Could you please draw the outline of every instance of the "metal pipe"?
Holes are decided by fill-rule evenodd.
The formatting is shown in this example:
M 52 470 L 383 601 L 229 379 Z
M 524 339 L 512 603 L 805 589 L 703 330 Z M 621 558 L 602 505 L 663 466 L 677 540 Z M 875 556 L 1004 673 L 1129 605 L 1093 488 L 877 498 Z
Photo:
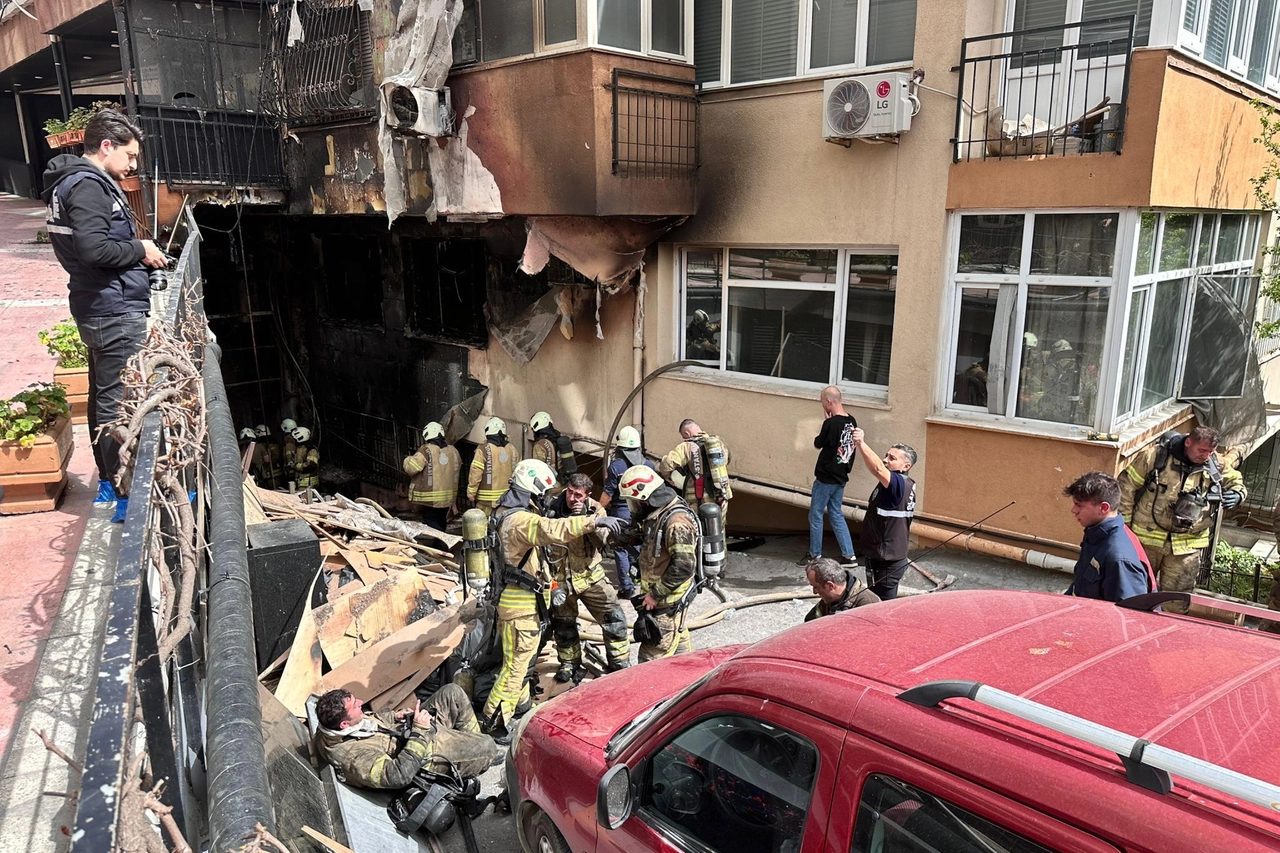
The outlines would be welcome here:
M 207 403 L 211 478 L 207 664 L 206 713 L 208 721 L 206 752 L 208 765 L 210 850 L 220 851 L 238 848 L 254 835 L 258 822 L 274 833 L 275 821 L 267 776 L 258 695 L 252 607 L 247 558 L 241 461 L 220 366 L 220 347 L 210 342 L 202 370 Z

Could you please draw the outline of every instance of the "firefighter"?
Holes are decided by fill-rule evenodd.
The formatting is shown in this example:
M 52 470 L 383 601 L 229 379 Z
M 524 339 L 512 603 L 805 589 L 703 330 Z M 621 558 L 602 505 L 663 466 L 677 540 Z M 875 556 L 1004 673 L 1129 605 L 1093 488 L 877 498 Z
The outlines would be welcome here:
M 285 485 L 283 481 L 289 479 L 289 473 L 296 449 L 296 440 L 293 436 L 293 431 L 298 428 L 297 422 L 291 418 L 285 418 L 280 423 L 281 438 L 278 448 L 278 456 L 282 473 L 281 485 Z
M 602 531 L 570 541 L 565 550 L 549 549 L 557 589 L 553 591 L 552 629 L 560 665 L 555 675 L 557 681 L 578 683 L 583 679 L 582 652 L 578 630 L 578 604 L 580 600 L 601 628 L 605 641 L 608 672 L 628 667 L 630 649 L 627 620 L 613 590 L 606 581 L 601 558 L 601 547 L 605 543 Z M 581 516 L 599 518 L 605 515 L 605 508 L 590 497 L 593 483 L 586 474 L 577 471 L 569 477 L 564 490 L 551 504 L 548 515 L 558 518 Z
M 490 529 L 495 531 L 502 562 L 489 582 L 500 587 L 495 629 L 501 643 L 502 663 L 482 712 L 484 730 L 502 745 L 511 740 L 507 726 L 519 706 L 531 704 L 528 674 L 538 652 L 543 633 L 550 620 L 550 570 L 540 552 L 544 546 L 565 546 L 600 528 L 615 534 L 623 527 L 617 519 L 580 515 L 563 518 L 548 518 L 543 511 L 543 500 L 556 481 L 553 472 L 545 463 L 529 458 L 516 465 L 507 489 L 496 504 Z
M 259 440 L 257 433 L 253 427 L 244 427 L 239 434 L 240 453 L 242 460 L 251 445 L 253 449 L 250 464 L 250 473 L 256 484 L 269 489 L 271 485 L 267 479 L 267 469 L 270 464 L 269 453 L 267 445 Z
M 304 427 L 297 427 L 292 430 L 291 437 L 295 443 L 293 456 L 286 460 L 287 468 L 295 477 L 297 490 L 301 493 L 319 486 L 318 472 L 320 457 L 317 449 L 311 445 L 311 431 Z
M 1241 473 L 1220 463 L 1215 451 L 1222 435 L 1214 427 L 1198 426 L 1186 435 L 1171 431 L 1135 455 L 1120 479 L 1122 494 L 1119 510 L 1143 546 L 1161 591 L 1191 592 L 1196 586 L 1218 512 L 1238 506 L 1248 494 Z M 1164 609 L 1185 614 L 1186 604 L 1168 603 Z
M 259 424 L 253 429 L 258 447 L 262 449 L 262 456 L 259 458 L 255 450 L 255 460 L 259 460 L 262 467 L 262 478 L 258 483 L 265 488 L 276 489 L 280 487 L 280 476 L 282 469 L 282 450 L 280 445 L 270 441 L 271 435 L 269 427 L 265 424 Z
M 630 524 L 631 518 L 627 502 L 619 496 L 619 485 L 622 475 L 628 468 L 638 465 L 653 466 L 643 455 L 640 432 L 634 427 L 629 425 L 621 428 L 615 437 L 614 459 L 609 463 L 601 496 L 600 503 L 610 515 Z M 630 599 L 634 596 L 634 583 L 633 570 L 638 564 L 638 549 L 633 546 L 617 545 L 614 550 L 617 578 L 617 590 L 620 597 Z
M 619 539 L 623 542 L 637 542 L 640 546 L 639 575 L 634 603 L 637 611 L 635 638 L 641 645 L 637 656 L 640 663 L 693 650 L 685 621 L 687 607 L 696 591 L 700 537 L 699 523 L 689 505 L 651 468 L 640 465 L 625 470 L 620 481 L 620 494 L 628 503 L 634 524 Z
M 547 464 L 556 474 L 559 482 L 564 482 L 568 475 L 562 470 L 559 446 L 561 442 L 561 435 L 555 427 L 549 414 L 544 411 L 538 411 L 530 418 L 529 426 L 535 438 L 532 450 L 532 457 Z
M 411 478 L 409 489 L 409 501 L 421 508 L 423 522 L 438 530 L 445 530 L 449 512 L 456 502 L 461 470 L 460 456 L 457 450 L 446 442 L 443 427 L 437 422 L 429 422 L 422 431 L 423 443 L 416 452 L 403 460 L 402 468 Z
M 716 503 L 719 507 L 726 525 L 728 503 L 732 496 L 727 467 L 730 456 L 727 446 L 718 436 L 707 434 L 693 419 L 685 419 L 678 428 L 683 441 L 659 461 L 657 471 L 665 481 L 681 492 L 684 500 L 691 508 L 706 503 Z
M 469 471 L 467 498 L 471 504 L 489 514 L 502 496 L 511 477 L 517 461 L 514 448 L 509 445 L 504 421 L 496 417 L 490 417 L 483 430 L 487 440 L 477 447 Z

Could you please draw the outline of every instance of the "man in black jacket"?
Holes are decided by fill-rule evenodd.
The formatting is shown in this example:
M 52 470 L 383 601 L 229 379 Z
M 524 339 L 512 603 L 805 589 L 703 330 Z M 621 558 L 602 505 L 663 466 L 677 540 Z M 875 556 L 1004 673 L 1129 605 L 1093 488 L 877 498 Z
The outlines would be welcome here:
M 117 501 L 114 522 L 123 522 L 128 496 L 117 497 L 115 487 L 127 490 L 127 484 L 115 483 L 119 465 L 119 443 L 104 430 L 117 419 L 124 391 L 121 375 L 128 360 L 144 345 L 151 302 L 147 268 L 163 268 L 168 260 L 152 240 L 139 240 L 127 198 L 116 182 L 135 170 L 143 132 L 125 116 L 114 110 L 102 110 L 89 121 L 85 131 L 84 156 L 60 155 L 50 161 L 44 174 L 47 228 L 58 261 L 69 274 L 69 306 L 88 351 L 89 390 L 88 417 L 99 481 L 98 502 Z

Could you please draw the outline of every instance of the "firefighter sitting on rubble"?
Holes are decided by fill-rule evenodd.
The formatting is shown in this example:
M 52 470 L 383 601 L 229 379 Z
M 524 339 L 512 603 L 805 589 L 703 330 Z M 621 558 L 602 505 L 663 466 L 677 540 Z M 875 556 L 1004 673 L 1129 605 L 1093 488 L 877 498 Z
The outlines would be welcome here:
M 633 524 L 620 538 L 621 543 L 640 543 L 639 575 L 634 602 L 637 612 L 635 639 L 641 643 L 637 661 L 643 662 L 693 650 L 685 621 L 685 614 L 697 575 L 700 527 L 692 509 L 653 469 L 639 464 L 626 470 L 620 480 L 620 494 L 629 504 Z
M 477 447 L 469 471 L 467 497 L 471 504 L 489 514 L 505 492 L 517 460 L 515 449 L 509 445 L 505 422 L 498 417 L 491 417 L 486 423 L 484 429 L 486 440 Z
M 464 777 L 481 775 L 493 764 L 501 754 L 492 739 L 481 733 L 470 701 L 463 690 L 455 684 L 447 684 L 424 703 L 404 711 L 386 710 L 371 714 L 364 714 L 361 700 L 345 689 L 327 691 L 317 701 L 316 714 L 320 727 L 317 739 L 319 753 L 348 785 L 375 789 L 399 789 L 408 786 L 420 770 L 448 774 L 450 763 Z
M 544 515 L 543 501 L 555 483 L 555 475 L 545 463 L 528 458 L 516 465 L 507 489 L 495 508 L 490 530 L 495 530 L 500 559 L 494 561 L 496 569 L 490 583 L 501 589 L 495 629 L 502 648 L 502 664 L 482 712 L 484 729 L 501 745 L 510 742 L 507 724 L 516 714 L 517 707 L 530 707 L 531 695 L 527 677 L 539 649 L 544 630 L 549 623 L 551 580 L 542 550 L 546 546 L 565 546 L 600 528 L 616 534 L 623 524 L 616 518 L 575 515 L 565 518 L 549 518 Z
M 629 666 L 630 648 L 626 618 L 612 588 L 605 578 L 601 555 L 604 539 L 602 527 L 599 532 L 573 540 L 563 549 L 548 549 L 557 586 L 552 595 L 553 606 L 551 624 L 560 666 L 554 677 L 560 682 L 583 680 L 582 651 L 578 629 L 578 605 L 580 601 L 600 626 L 604 635 L 609 672 Z M 557 518 L 580 517 L 599 518 L 605 516 L 605 508 L 589 497 L 594 485 L 589 476 L 578 471 L 569 477 L 564 491 L 551 504 L 548 514 Z

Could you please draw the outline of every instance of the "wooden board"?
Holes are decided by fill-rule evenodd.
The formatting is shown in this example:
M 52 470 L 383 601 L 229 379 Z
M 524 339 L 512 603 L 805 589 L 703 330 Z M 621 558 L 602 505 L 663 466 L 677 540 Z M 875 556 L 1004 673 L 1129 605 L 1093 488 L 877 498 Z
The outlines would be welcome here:
M 388 577 L 385 573 L 372 567 L 365 552 L 352 549 L 340 549 L 340 556 L 350 565 L 366 586 L 372 586 Z
M 352 658 L 356 654 L 357 640 L 352 624 L 353 620 L 351 610 L 352 594 L 331 597 L 330 601 L 315 609 L 313 616 L 318 636 L 318 641 L 330 666 L 335 667 Z M 348 584 L 347 587 L 353 587 L 357 584 Z
M 465 632 L 464 615 L 472 622 L 476 617 L 476 609 L 466 604 L 443 608 L 401 629 L 325 675 L 320 680 L 317 693 L 343 687 L 358 696 L 376 696 L 424 669 L 432 670 L 447 658 L 461 641 Z
M 411 567 L 415 565 L 413 558 L 387 552 L 374 550 L 367 550 L 362 553 L 371 568 L 382 569 L 389 564 L 393 567 Z
M 302 617 L 280 680 L 275 693 L 276 698 L 293 714 L 302 718 L 306 718 L 305 701 L 315 690 L 321 678 L 323 655 L 313 615 L 309 607 Z

